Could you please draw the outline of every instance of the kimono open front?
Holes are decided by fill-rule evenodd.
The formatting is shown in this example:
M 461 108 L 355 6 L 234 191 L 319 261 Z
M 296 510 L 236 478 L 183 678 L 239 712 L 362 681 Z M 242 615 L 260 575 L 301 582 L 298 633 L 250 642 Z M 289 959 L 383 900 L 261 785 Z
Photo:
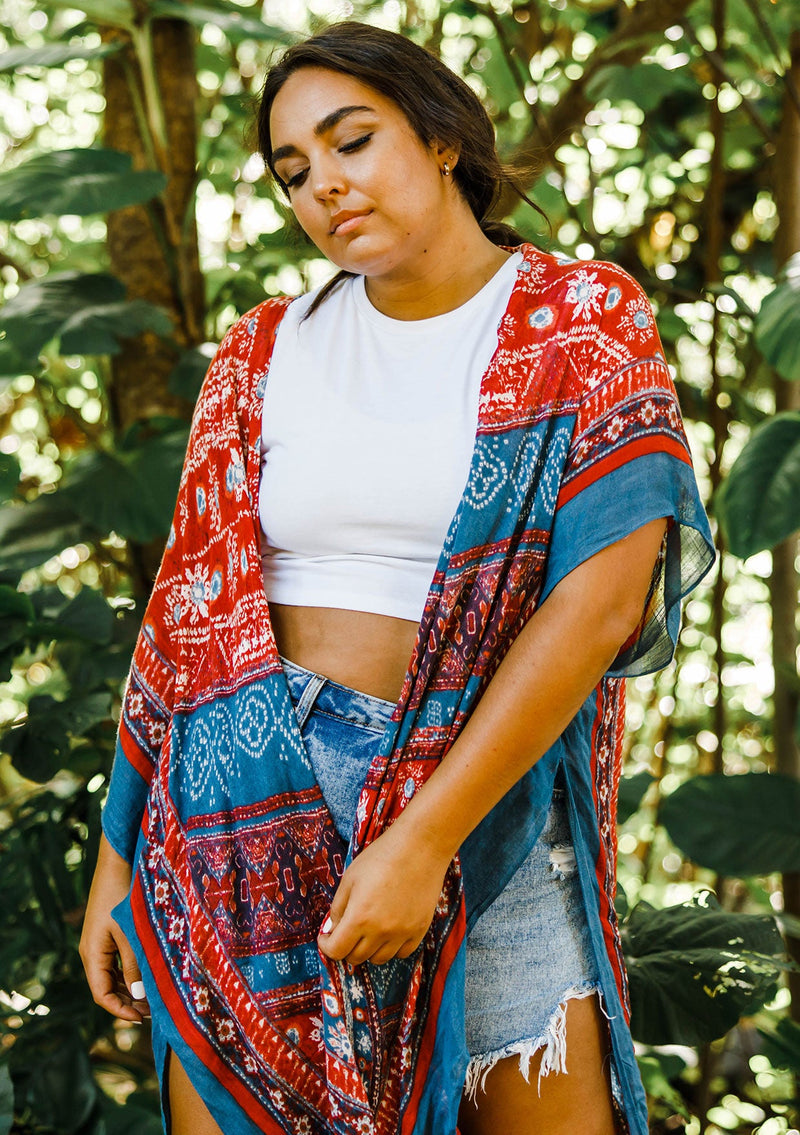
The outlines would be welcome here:
M 647 301 L 630 276 L 608 264 L 563 261 L 523 244 L 524 257 L 482 386 L 476 440 L 469 476 L 433 578 L 401 696 L 362 790 L 349 848 L 336 832 L 304 750 L 271 629 L 261 575 L 257 506 L 262 402 L 272 348 L 288 299 L 269 300 L 233 325 L 211 366 L 195 415 L 172 530 L 134 655 L 103 826 L 109 842 L 135 866 L 132 892 L 114 914 L 136 951 L 151 1007 L 157 1066 L 161 1075 L 168 1047 L 174 1050 L 226 1135 L 284 1132 L 294 1135 L 453 1135 L 467 1062 L 463 1022 L 464 940 L 466 930 L 506 884 L 541 832 L 557 771 L 562 770 L 582 890 L 611 1034 L 616 1091 L 631 1135 L 647 1135 L 646 1109 L 627 1023 L 627 989 L 614 908 L 616 795 L 624 717 L 624 674 L 642 674 L 669 662 L 679 626 L 679 601 L 714 562 L 710 534 L 697 492 L 675 395 Z M 560 739 L 474 831 L 448 873 L 432 925 L 420 949 L 409 959 L 351 970 L 320 955 L 315 941 L 347 861 L 391 823 L 446 754 L 521 627 L 560 579 L 592 554 L 659 516 L 671 518 L 641 626 Z

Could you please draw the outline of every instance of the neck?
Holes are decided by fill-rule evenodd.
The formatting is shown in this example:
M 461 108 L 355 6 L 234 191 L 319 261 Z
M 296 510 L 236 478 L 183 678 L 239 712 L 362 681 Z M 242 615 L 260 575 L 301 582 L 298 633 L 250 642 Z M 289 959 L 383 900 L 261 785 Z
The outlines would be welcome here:
M 493 244 L 482 232 L 470 214 L 471 223 L 451 235 L 436 241 L 436 247 L 422 249 L 413 266 L 405 266 L 402 272 L 366 277 L 366 290 L 369 300 L 378 311 L 392 318 L 408 321 L 432 317 L 452 310 L 466 302 L 492 278 L 509 256 L 507 251 Z

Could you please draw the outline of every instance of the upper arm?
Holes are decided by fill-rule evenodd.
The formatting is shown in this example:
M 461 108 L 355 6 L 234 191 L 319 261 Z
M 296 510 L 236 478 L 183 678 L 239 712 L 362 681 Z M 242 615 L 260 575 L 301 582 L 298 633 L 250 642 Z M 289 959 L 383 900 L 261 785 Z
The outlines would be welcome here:
M 549 547 L 541 603 L 578 568 L 600 556 L 579 580 L 596 582 L 607 595 L 622 590 L 619 600 L 634 631 L 615 661 L 611 673 L 633 675 L 661 668 L 671 659 L 680 626 L 680 599 L 693 588 L 715 561 L 711 534 L 697 487 L 674 385 L 663 353 L 650 306 L 640 287 L 619 268 L 601 265 L 605 293 L 597 301 L 602 308 L 594 335 L 581 337 L 579 363 L 584 375 L 583 388 L 561 482 Z
M 647 522 L 620 539 L 608 544 L 580 563 L 562 578 L 549 594 L 545 605 L 551 610 L 557 606 L 565 616 L 584 624 L 588 633 L 594 633 L 605 638 L 619 649 L 626 645 L 647 620 L 667 528 L 666 518 L 657 518 Z

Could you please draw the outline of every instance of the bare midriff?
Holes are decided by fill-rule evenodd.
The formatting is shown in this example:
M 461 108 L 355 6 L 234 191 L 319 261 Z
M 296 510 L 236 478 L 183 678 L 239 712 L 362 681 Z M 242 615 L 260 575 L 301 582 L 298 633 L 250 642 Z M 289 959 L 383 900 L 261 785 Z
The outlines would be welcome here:
M 341 684 L 392 702 L 398 699 L 411 657 L 418 628 L 417 622 L 379 614 L 331 608 L 294 606 L 270 603 L 270 619 L 279 652 L 284 658 Z

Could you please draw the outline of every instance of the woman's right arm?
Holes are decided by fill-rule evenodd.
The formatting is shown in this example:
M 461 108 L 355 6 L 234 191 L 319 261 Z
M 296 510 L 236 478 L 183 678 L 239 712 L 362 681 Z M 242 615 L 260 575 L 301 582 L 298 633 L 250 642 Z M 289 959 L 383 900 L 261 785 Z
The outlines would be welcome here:
M 111 915 L 111 910 L 126 897 L 130 889 L 132 873 L 130 864 L 116 852 L 103 834 L 101 838 L 97 863 L 88 899 L 79 950 L 94 1001 L 116 1017 L 133 1022 L 141 1022 L 149 1013 L 138 967 L 130 945 Z M 140 988 L 134 988 L 138 981 Z
M 129 894 L 150 784 L 170 728 L 178 663 L 177 625 L 189 586 L 186 581 L 191 562 L 192 542 L 199 538 L 193 521 L 199 508 L 197 468 L 208 460 L 209 448 L 220 458 L 218 438 L 229 437 L 238 445 L 247 422 L 236 398 L 251 404 L 262 362 L 253 345 L 257 340 L 261 354 L 268 351 L 288 299 L 269 300 L 237 321 L 226 334 L 210 366 L 195 409 L 172 528 L 138 636 L 122 706 L 114 764 L 102 818 L 103 834 L 86 910 L 80 953 L 95 1002 L 122 1020 L 139 1021 L 149 1012 L 134 952 L 110 912 Z M 244 390 L 237 386 L 242 360 L 247 360 L 249 379 Z

